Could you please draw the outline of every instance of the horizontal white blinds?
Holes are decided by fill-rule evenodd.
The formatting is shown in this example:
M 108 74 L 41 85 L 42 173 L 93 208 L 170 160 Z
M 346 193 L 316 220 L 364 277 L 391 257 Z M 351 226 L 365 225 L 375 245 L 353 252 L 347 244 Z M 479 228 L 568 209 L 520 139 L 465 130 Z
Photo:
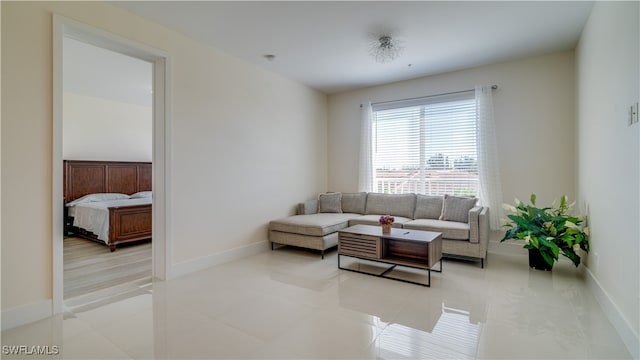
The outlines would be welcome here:
M 401 193 L 412 192 L 436 195 L 448 194 L 457 195 L 477 195 L 477 186 L 476 105 L 473 91 L 440 96 L 414 99 L 379 104 L 374 107 L 373 137 L 374 141 L 374 166 L 375 172 L 374 189 L 380 192 Z

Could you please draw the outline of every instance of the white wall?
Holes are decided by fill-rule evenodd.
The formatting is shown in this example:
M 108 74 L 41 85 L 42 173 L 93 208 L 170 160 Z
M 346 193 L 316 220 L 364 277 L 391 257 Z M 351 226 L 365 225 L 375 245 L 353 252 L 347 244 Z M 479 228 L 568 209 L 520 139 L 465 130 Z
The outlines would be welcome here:
M 640 30 L 639 26 L 640 8 L 638 2 L 596 2 L 576 50 L 577 128 L 577 189 L 581 208 L 588 213 L 591 232 L 591 252 L 588 257 L 588 267 L 601 303 L 623 337 L 634 358 L 639 358 L 640 308 L 639 266 L 640 250 L 640 124 L 627 126 L 627 110 L 630 105 L 640 100 Z
M 70 160 L 139 161 L 152 162 L 152 107 L 79 94 L 66 92 L 63 96 L 63 159 Z
M 374 102 L 416 97 L 462 90 L 471 89 L 477 84 L 496 84 L 500 87 L 493 93 L 499 156 L 504 200 L 509 203 L 516 197 L 527 200 L 532 192 L 536 192 L 541 204 L 548 203 L 564 194 L 574 198 L 574 55 L 573 51 L 497 64 L 352 91 L 329 96 L 329 189 L 333 191 L 357 191 L 358 174 L 360 103 Z
M 56 13 L 167 52 L 171 58 L 172 96 L 169 130 L 171 135 L 167 148 L 172 171 L 169 175 L 171 211 L 171 235 L 174 258 L 169 266 L 186 263 L 253 244 L 266 244 L 268 220 L 292 213 L 295 203 L 327 189 L 327 133 L 326 95 L 228 56 L 171 30 L 106 4 L 89 2 L 2 2 L 2 162 L 2 312 L 25 305 L 42 303 L 52 298 L 52 159 L 52 14 Z
M 99 47 L 65 36 L 62 42 L 63 69 L 62 73 L 63 97 L 63 146 L 62 153 L 63 159 L 74 160 L 140 161 L 152 161 L 153 116 L 152 111 L 152 83 L 153 63 Z

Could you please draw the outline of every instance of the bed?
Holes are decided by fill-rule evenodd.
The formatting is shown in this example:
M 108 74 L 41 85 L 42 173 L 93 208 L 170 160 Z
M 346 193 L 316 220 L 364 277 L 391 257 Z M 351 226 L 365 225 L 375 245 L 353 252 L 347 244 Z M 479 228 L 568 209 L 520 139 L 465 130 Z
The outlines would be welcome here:
M 64 169 L 65 235 L 73 234 L 79 237 L 105 243 L 111 251 L 115 251 L 116 245 L 145 240 L 152 240 L 152 199 L 151 195 L 152 179 L 152 164 L 147 162 L 86 161 L 64 160 Z

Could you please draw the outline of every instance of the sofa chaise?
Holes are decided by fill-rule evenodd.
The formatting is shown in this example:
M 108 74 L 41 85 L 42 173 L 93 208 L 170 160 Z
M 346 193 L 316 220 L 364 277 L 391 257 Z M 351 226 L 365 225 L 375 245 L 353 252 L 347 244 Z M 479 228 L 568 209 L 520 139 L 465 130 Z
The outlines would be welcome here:
M 486 259 L 489 236 L 489 207 L 476 206 L 477 198 L 450 196 L 432 196 L 416 194 L 390 194 L 361 192 L 359 193 L 333 193 L 321 194 L 318 198 L 298 204 L 297 215 L 271 221 L 269 225 L 269 239 L 273 251 L 275 244 L 280 244 L 319 250 L 323 259 L 325 250 L 336 246 L 338 242 L 338 230 L 358 224 L 377 225 L 381 215 L 392 215 L 395 219 L 393 227 L 440 232 L 443 239 L 443 255 L 448 256 L 461 257 L 480 261 L 482 268 Z

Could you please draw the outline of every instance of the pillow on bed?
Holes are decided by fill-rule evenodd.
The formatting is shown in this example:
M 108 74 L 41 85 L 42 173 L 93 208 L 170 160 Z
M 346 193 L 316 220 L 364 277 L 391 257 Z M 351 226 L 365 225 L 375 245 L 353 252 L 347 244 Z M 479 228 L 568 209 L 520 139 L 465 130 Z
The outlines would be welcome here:
M 66 206 L 72 206 L 84 203 L 105 201 L 114 200 L 129 199 L 130 197 L 129 195 L 118 193 L 95 193 L 93 194 L 89 194 L 82 197 L 74 200 L 66 204 Z
M 143 192 L 138 192 L 130 196 L 131 199 L 142 198 L 151 198 L 152 196 L 152 191 L 141 191 Z

